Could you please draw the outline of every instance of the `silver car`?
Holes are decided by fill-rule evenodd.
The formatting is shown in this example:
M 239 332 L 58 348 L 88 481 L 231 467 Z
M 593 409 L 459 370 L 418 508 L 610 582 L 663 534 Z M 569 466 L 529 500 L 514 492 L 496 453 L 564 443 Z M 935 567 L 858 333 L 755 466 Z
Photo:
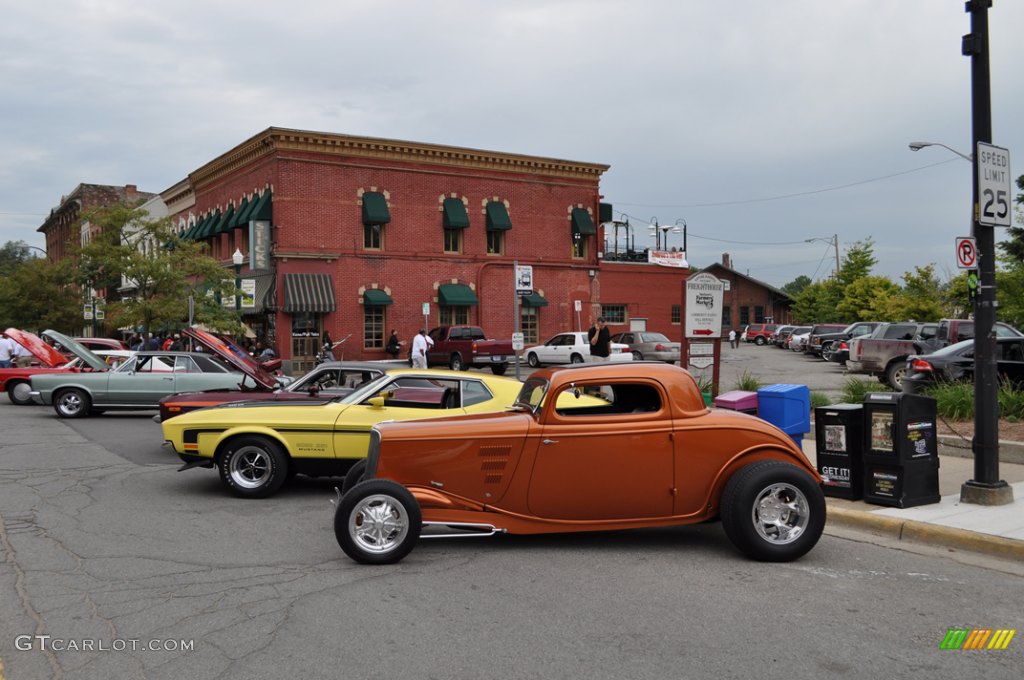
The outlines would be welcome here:
M 97 355 L 70 338 L 48 331 L 62 345 L 80 358 L 93 370 L 79 373 L 39 374 L 31 377 L 31 398 L 37 403 L 54 406 L 56 413 L 63 418 L 79 418 L 109 410 L 155 410 L 161 398 L 177 392 L 232 388 L 246 378 L 230 358 L 212 353 L 168 352 L 139 352 L 112 371 Z
M 628 345 L 635 360 L 647 360 L 662 361 L 674 364 L 680 360 L 680 343 L 671 341 L 663 333 L 643 331 L 631 331 L 617 334 L 611 337 L 612 342 Z

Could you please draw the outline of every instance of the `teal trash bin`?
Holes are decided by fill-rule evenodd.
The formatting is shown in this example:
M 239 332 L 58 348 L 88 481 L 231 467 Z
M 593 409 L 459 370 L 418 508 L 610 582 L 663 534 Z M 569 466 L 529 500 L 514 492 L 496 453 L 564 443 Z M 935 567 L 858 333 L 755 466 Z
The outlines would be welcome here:
M 802 447 L 804 434 L 810 432 L 810 391 L 806 385 L 786 384 L 773 384 L 759 389 L 757 393 L 758 401 L 758 416 L 778 427 L 793 438 L 797 445 Z

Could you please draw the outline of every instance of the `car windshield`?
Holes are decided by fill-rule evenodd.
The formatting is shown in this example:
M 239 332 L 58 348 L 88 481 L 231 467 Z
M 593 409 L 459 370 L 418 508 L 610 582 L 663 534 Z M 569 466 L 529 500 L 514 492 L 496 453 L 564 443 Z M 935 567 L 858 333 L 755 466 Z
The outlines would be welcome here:
M 951 356 L 960 354 L 964 350 L 968 348 L 973 348 L 974 343 L 974 339 L 968 339 L 949 345 L 934 352 L 927 356 Z
M 336 399 L 341 403 L 358 403 L 381 391 L 385 385 L 391 381 L 392 377 L 388 375 L 384 375 L 363 385 L 351 393 L 343 397 Z
M 534 413 L 540 406 L 549 387 L 549 382 L 543 379 L 530 377 L 526 380 L 513 404 L 513 408 L 527 409 Z

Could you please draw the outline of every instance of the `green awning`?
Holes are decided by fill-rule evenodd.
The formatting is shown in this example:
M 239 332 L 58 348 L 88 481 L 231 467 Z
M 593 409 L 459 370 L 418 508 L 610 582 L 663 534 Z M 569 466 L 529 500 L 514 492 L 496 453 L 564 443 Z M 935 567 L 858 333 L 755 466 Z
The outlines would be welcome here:
M 445 229 L 461 229 L 468 228 L 470 224 L 465 205 L 461 199 L 455 198 L 446 198 L 443 203 L 443 225 Z
M 587 210 L 582 208 L 574 208 L 571 213 L 572 229 L 573 233 L 578 233 L 582 235 L 596 235 L 596 229 L 591 217 Z
M 248 198 L 244 197 L 243 198 L 231 221 L 228 225 L 228 228 L 235 228 L 243 225 L 247 225 L 248 221 L 245 215 L 251 208 L 255 201 L 251 204 L 249 203 Z
M 247 221 L 272 221 L 272 191 L 268 189 L 256 201 L 254 198 L 255 203 L 249 214 L 245 217 Z
M 474 306 L 480 304 L 477 298 L 471 287 L 461 284 L 441 284 L 438 290 L 438 298 L 440 306 Z
M 287 313 L 304 312 L 317 313 L 332 312 L 336 310 L 336 303 L 331 276 L 327 274 L 291 274 L 285 273 L 284 278 L 284 302 L 283 311 Z
M 363 304 L 367 306 L 381 306 L 393 304 L 393 300 L 385 291 L 378 289 L 367 289 L 363 295 Z
M 503 203 L 492 201 L 487 204 L 486 209 L 486 231 L 495 231 L 508 230 L 512 229 L 512 224 L 507 211 L 506 207 Z
M 182 240 L 193 240 L 193 235 L 200 223 L 201 222 L 197 221 L 187 228 L 182 236 Z
M 383 194 L 379 192 L 365 192 L 362 197 L 362 216 L 364 225 L 375 224 L 388 224 L 391 220 L 387 202 Z
M 218 234 L 228 232 L 232 227 L 230 226 L 235 214 L 234 206 L 229 206 L 227 210 L 218 222 L 213 231 L 214 234 Z
M 541 307 L 548 306 L 548 301 L 541 295 L 537 293 L 533 293 L 521 297 L 521 304 L 526 307 Z
M 197 240 L 204 239 L 212 236 L 215 232 L 213 231 L 221 216 L 220 210 L 218 210 L 204 221 L 202 230 L 197 232 Z

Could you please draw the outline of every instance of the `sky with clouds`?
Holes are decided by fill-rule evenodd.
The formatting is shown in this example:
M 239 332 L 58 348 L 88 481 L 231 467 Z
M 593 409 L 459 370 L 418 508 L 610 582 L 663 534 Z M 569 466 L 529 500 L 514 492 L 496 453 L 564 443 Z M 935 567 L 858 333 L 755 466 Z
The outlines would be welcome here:
M 971 60 L 961 55 L 961 36 L 971 31 L 963 0 L 631 0 L 379 0 L 203 1 L 54 0 L 6 5 L 0 35 L 0 241 L 18 240 L 42 247 L 38 226 L 78 183 L 137 185 L 142 191 L 161 192 L 218 155 L 270 126 L 397 139 L 608 164 L 601 187 L 617 218 L 635 224 L 687 222 L 688 261 L 703 268 L 730 252 L 735 269 L 779 287 L 799 276 L 827 277 L 834 267 L 834 235 L 842 253 L 855 242 L 873 238 L 878 273 L 896 279 L 915 266 L 934 263 L 941 277 L 955 275 L 954 238 L 970 234 L 971 164 L 939 146 L 911 153 L 908 142 L 931 140 L 971 154 Z M 1009 149 L 1014 177 L 1024 173 L 1023 87 L 1015 72 L 1024 61 L 1024 1 L 996 0 L 990 12 L 993 143 Z M 635 231 L 637 247 L 655 244 L 644 227 Z M 682 246 L 682 235 L 669 234 L 669 246 Z

